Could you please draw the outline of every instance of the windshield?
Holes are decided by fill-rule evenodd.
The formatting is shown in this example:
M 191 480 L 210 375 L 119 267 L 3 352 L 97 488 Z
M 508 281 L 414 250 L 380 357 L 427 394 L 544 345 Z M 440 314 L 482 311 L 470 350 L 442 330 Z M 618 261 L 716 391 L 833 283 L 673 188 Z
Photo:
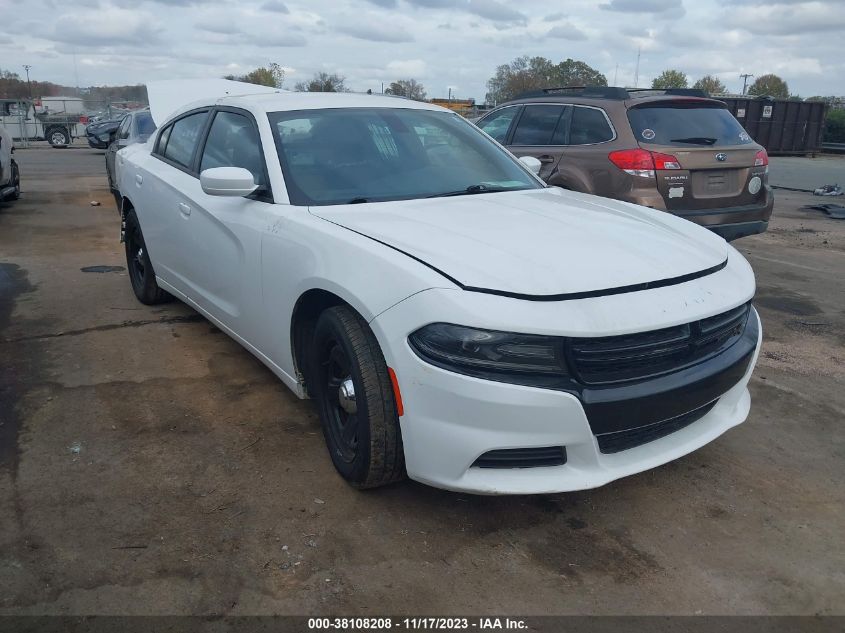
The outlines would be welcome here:
M 628 110 L 628 117 L 635 136 L 640 144 L 648 144 L 685 147 L 706 146 L 729 146 L 749 144 L 753 142 L 741 125 L 728 110 L 719 106 L 703 106 L 698 102 L 676 102 L 670 101 L 638 106 Z
M 318 109 L 271 113 L 269 115 L 291 202 L 298 205 L 324 205 L 372 202 L 452 195 L 467 195 L 498 191 L 542 188 L 541 184 L 513 158 L 497 146 L 476 128 L 456 114 L 418 109 L 390 108 L 344 108 L 340 109 Z

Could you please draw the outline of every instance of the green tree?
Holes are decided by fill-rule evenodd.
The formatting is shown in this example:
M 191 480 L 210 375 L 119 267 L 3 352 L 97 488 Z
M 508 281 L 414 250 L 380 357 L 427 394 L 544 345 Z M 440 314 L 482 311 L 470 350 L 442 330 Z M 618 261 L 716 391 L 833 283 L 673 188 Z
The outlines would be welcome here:
M 652 88 L 657 89 L 686 88 L 688 87 L 688 80 L 686 74 L 681 71 L 673 69 L 666 69 L 658 77 L 653 80 L 652 84 Z
M 384 91 L 387 94 L 403 96 L 413 100 L 422 101 L 426 101 L 426 92 L 423 85 L 414 79 L 408 79 L 391 82 L 389 87 Z
M 582 61 L 576 60 L 569 58 L 555 65 L 553 73 L 553 80 L 556 81 L 558 86 L 608 86 L 606 76 Z
M 702 90 L 709 94 L 714 95 L 723 94 L 727 92 L 725 85 L 716 77 L 712 75 L 705 75 L 699 79 L 693 84 L 692 88 Z
M 840 143 L 845 143 L 845 109 L 833 109 L 828 111 L 825 123 L 823 138 L 823 142 Z
M 336 73 L 329 74 L 324 72 L 318 72 L 313 76 L 311 80 L 299 82 L 295 85 L 295 90 L 303 92 L 348 92 L 349 90 L 345 85 L 345 77 Z
M 277 88 L 282 88 L 285 76 L 285 72 L 279 64 L 273 62 L 267 67 L 259 67 L 243 76 L 228 75 L 223 78 L 227 79 Z
M 789 98 L 789 91 L 787 83 L 781 78 L 774 74 L 766 74 L 757 78 L 752 84 L 748 90 L 748 95 L 761 96 L 769 96 L 780 99 L 785 99 Z
M 487 103 L 499 103 L 513 98 L 524 92 L 546 88 L 573 86 L 607 86 L 607 81 L 605 76 L 584 62 L 570 59 L 555 64 L 547 58 L 522 56 L 507 64 L 498 66 L 494 75 L 487 82 L 488 93 L 486 97 Z

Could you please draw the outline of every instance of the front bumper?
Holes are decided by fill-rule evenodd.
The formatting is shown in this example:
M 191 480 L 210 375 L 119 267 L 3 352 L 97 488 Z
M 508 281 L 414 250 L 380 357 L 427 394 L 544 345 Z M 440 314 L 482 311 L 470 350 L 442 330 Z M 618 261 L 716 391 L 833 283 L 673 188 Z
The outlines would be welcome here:
M 103 140 L 98 136 L 94 134 L 88 134 L 86 137 L 88 143 L 91 148 L 98 149 L 107 149 L 109 144 L 108 140 Z
M 750 398 L 747 387 L 758 354 L 762 334 L 756 311 L 749 317 L 757 320 L 757 342 L 749 358 L 743 359 L 740 371 L 718 386 L 718 392 L 701 397 L 717 396 L 717 403 L 698 420 L 666 436 L 620 452 L 604 453 L 599 449 L 593 412 L 593 428 L 581 400 L 572 393 L 482 380 L 437 368 L 420 359 L 407 344 L 408 319 L 424 322 L 428 307 L 419 294 L 376 318 L 371 324 L 381 342 L 388 364 L 396 370 L 406 414 L 400 419 L 408 474 L 413 479 L 444 489 L 486 494 L 550 493 L 594 488 L 625 476 L 641 472 L 678 458 L 706 444 L 748 417 Z M 567 459 L 564 465 L 503 469 L 473 467 L 473 463 L 482 455 L 493 450 L 565 446 Z M 669 296 L 675 287 L 628 295 L 629 310 L 635 314 L 643 295 L 656 307 Z M 711 285 L 715 288 L 719 280 L 704 278 L 681 286 Z M 577 302 L 588 317 L 595 316 L 595 302 L 587 307 L 587 301 Z M 631 399 L 630 416 L 635 418 L 644 403 Z M 670 405 L 677 395 L 667 392 L 657 406 Z M 737 291 L 737 299 L 747 300 L 746 291 Z M 616 303 L 609 297 L 600 299 L 598 303 Z M 678 301 L 684 301 L 683 294 L 676 291 Z M 449 321 L 449 316 L 436 319 Z

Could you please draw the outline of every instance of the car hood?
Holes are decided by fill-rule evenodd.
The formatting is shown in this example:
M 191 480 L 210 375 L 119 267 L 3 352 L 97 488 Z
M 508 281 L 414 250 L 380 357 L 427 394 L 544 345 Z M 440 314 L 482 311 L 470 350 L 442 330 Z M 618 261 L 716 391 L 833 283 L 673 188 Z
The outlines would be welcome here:
M 434 268 L 466 288 L 485 290 L 510 295 L 535 297 L 609 293 L 644 284 L 679 282 L 725 264 L 729 250 L 726 241 L 707 230 L 668 214 L 609 199 L 550 188 L 538 190 L 338 206 L 310 207 L 312 214 L 393 247 Z

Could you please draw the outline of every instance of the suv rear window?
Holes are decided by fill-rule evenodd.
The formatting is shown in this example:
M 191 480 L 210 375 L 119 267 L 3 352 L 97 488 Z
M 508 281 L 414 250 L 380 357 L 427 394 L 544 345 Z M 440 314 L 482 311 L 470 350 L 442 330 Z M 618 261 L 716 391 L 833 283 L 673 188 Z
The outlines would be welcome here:
M 641 144 L 687 147 L 702 146 L 728 146 L 749 144 L 753 142 L 741 125 L 726 108 L 714 105 L 703 105 L 699 103 L 670 102 L 653 103 L 634 107 L 628 110 L 628 118 L 637 141 Z

